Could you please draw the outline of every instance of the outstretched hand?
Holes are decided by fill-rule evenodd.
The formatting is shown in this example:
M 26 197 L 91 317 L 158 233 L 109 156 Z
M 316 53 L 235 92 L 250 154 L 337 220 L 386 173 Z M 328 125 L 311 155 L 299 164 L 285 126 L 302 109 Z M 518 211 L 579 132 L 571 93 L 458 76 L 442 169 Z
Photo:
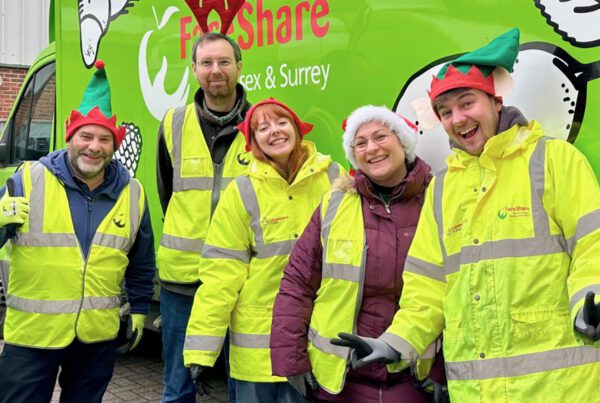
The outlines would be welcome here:
M 345 333 L 339 333 L 338 337 L 330 340 L 331 344 L 344 347 L 348 347 L 352 349 L 351 358 L 351 362 L 352 368 L 358 368 L 375 362 L 390 363 L 398 361 L 402 356 L 396 351 L 383 341 L 377 339 Z

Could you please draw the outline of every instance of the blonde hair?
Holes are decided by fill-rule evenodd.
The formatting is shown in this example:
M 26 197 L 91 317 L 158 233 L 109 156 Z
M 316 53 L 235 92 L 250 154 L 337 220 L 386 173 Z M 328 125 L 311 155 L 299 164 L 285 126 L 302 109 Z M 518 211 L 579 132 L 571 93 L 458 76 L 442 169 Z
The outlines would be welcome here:
M 250 127 L 250 145 L 253 156 L 258 160 L 269 163 L 290 185 L 294 180 L 308 156 L 308 152 L 301 144 L 301 138 L 297 124 L 292 115 L 286 110 L 280 106 L 275 104 L 265 104 L 256 108 L 251 118 Z M 293 126 L 297 141 L 288 159 L 287 166 L 282 167 L 262 151 L 255 140 L 254 133 L 258 126 L 259 122 L 270 118 L 285 118 L 289 120 Z

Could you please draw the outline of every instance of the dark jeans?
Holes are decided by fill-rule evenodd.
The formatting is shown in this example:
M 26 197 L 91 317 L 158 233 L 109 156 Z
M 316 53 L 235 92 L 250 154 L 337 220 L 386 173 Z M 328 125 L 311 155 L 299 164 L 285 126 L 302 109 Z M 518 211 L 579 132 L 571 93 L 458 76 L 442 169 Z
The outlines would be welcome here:
M 162 354 L 164 365 L 164 385 L 162 403 L 170 402 L 189 403 L 195 403 L 196 391 L 191 379 L 188 369 L 184 367 L 183 356 L 183 349 L 186 330 L 193 302 L 193 297 L 184 295 L 161 289 L 160 294 L 160 310 L 162 321 Z
M 6 344 L 3 351 L 0 355 L 0 403 L 47 403 L 51 401 L 59 368 L 61 370 L 58 379 L 61 388 L 60 403 L 100 402 L 112 377 L 116 356 L 116 345 L 114 341 L 85 344 L 75 340 L 66 348 L 52 350 L 17 346 Z

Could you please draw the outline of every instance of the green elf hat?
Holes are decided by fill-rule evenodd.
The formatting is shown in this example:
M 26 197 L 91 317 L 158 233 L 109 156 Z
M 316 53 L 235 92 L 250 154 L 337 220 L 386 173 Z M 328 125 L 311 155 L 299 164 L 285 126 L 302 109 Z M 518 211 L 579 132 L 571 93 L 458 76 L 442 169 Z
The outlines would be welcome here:
M 481 48 L 465 54 L 444 65 L 437 75 L 433 77 L 429 94 L 431 103 L 441 94 L 447 91 L 458 88 L 475 88 L 494 96 L 500 96 L 508 94 L 512 88 L 512 80 L 510 76 L 519 50 L 519 31 L 516 27 L 492 40 L 488 45 Z
M 98 60 L 95 64 L 96 69 L 83 95 L 82 102 L 77 110 L 72 110 L 70 115 L 66 123 L 66 134 L 65 138 L 67 142 L 79 128 L 85 125 L 96 125 L 104 127 L 111 131 L 114 141 L 114 149 L 118 149 L 126 134 L 126 130 L 124 126 L 116 127 L 116 115 L 112 114 L 110 93 L 110 89 L 105 70 L 105 65 L 102 60 Z

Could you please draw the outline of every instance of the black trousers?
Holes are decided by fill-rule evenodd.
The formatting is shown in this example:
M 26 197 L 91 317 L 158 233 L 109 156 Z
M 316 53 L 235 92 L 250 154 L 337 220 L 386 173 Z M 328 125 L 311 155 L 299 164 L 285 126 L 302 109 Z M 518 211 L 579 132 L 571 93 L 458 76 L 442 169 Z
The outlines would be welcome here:
M 60 367 L 60 374 L 58 378 L 61 389 L 60 403 L 84 403 L 101 402 L 104 394 L 112 376 L 116 358 L 116 341 L 111 341 L 85 344 L 75 339 L 68 347 L 55 350 L 24 347 L 6 344 L 3 351 L 0 355 L 0 403 L 47 403 L 51 401 L 58 373 Z

